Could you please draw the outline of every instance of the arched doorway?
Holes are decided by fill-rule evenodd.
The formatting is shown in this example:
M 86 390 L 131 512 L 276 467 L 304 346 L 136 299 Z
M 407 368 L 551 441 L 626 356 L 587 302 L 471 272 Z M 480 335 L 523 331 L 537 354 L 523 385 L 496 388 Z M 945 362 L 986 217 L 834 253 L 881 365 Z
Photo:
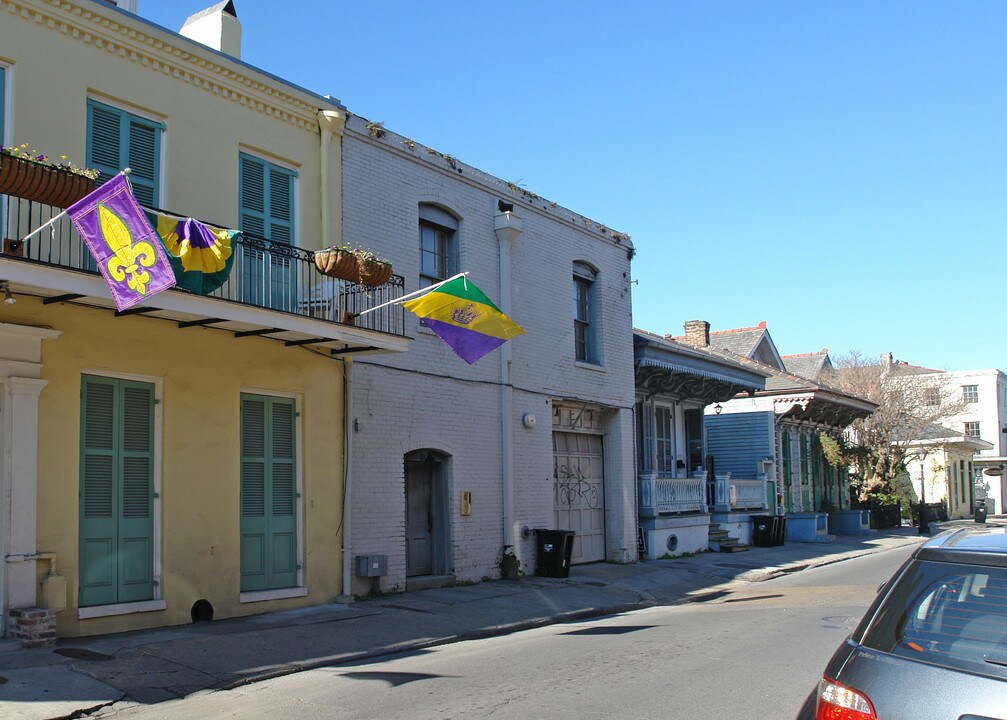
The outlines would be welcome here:
M 448 456 L 433 450 L 418 450 L 406 454 L 404 458 L 405 491 L 406 577 L 412 577 L 448 574 L 447 550 L 448 542 L 446 467 Z

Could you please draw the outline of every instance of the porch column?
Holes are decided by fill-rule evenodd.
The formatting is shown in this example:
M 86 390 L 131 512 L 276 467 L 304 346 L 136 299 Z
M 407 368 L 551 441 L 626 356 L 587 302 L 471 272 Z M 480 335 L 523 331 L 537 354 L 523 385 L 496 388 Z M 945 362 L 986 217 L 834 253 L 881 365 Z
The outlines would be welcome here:
M 8 379 L 10 404 L 9 411 L 10 504 L 7 518 L 6 589 L 6 609 L 33 608 L 36 604 L 36 562 L 23 559 L 36 553 L 38 427 L 38 402 L 40 394 L 49 381 L 32 378 L 12 377 Z

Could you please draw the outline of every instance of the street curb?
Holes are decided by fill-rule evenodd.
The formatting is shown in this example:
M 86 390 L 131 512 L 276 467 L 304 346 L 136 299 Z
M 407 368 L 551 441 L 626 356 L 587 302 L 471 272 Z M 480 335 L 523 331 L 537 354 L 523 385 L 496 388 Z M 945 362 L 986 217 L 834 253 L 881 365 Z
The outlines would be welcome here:
M 209 686 L 209 690 L 220 691 L 231 690 L 259 682 L 309 670 L 346 665 L 402 653 L 442 646 L 459 642 L 499 637 L 527 630 L 638 610 L 661 605 L 655 601 L 644 600 L 632 603 L 624 603 L 609 607 L 594 607 L 485 628 L 423 641 L 398 644 L 324 660 L 289 665 Z

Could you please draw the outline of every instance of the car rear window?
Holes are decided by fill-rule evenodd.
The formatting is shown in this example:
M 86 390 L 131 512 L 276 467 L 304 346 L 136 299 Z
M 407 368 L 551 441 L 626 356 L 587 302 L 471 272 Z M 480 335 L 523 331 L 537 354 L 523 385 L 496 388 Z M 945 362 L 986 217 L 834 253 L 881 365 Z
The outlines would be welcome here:
M 1007 569 L 977 565 L 916 560 L 907 567 L 883 602 L 865 634 L 862 643 L 866 647 L 924 662 L 1007 679 Z

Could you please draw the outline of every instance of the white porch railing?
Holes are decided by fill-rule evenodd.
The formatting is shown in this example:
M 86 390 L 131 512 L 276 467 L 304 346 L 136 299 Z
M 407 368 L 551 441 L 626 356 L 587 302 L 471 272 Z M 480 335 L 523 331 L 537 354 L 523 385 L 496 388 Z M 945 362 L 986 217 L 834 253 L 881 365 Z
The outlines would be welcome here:
M 719 511 L 726 511 L 756 509 L 764 509 L 768 507 L 766 496 L 766 482 L 764 474 L 761 478 L 751 479 L 734 478 L 731 473 L 716 476 L 714 483 L 714 501 L 715 509 Z
M 705 501 L 705 478 L 667 478 L 644 474 L 640 479 L 640 503 L 642 507 L 652 508 L 655 514 L 698 512 L 705 512 L 707 508 Z

